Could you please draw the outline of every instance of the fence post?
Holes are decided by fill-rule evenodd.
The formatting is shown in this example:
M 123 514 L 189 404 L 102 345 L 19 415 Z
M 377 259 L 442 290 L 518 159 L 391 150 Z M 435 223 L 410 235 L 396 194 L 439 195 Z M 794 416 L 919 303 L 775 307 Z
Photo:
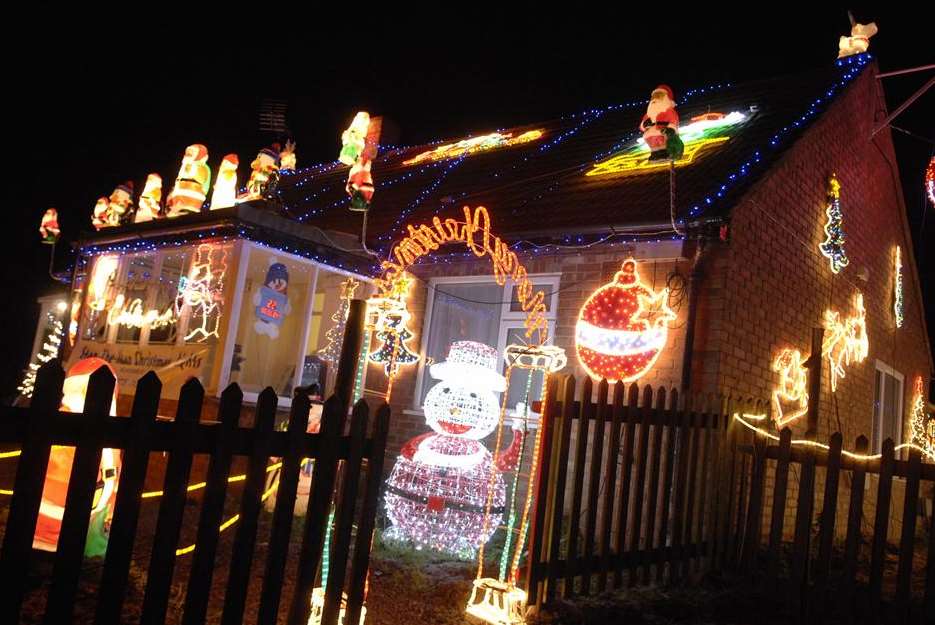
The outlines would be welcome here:
M 101 461 L 102 451 L 102 431 L 109 417 L 110 408 L 114 398 L 115 378 L 108 367 L 102 365 L 89 378 L 83 415 L 78 417 L 81 421 L 81 432 L 76 446 L 69 480 L 63 517 L 55 555 L 51 585 L 48 596 L 46 612 L 43 622 L 52 624 L 66 622 L 72 619 L 75 596 L 81 572 L 85 545 Z
M 824 329 L 820 327 L 813 327 L 811 341 L 811 353 L 805 364 L 808 371 L 808 395 L 810 399 L 807 411 L 807 438 L 813 438 L 817 436 L 818 428 L 822 373 L 822 348 Z
M 547 581 L 545 591 L 545 600 L 549 601 L 554 598 L 559 574 L 558 565 L 561 558 L 560 547 L 564 506 L 564 497 L 566 484 L 571 425 L 573 418 L 575 387 L 575 378 L 569 375 L 564 381 L 561 428 L 557 442 L 557 459 L 555 465 L 555 471 L 554 492 L 551 493 L 552 499 L 551 509 L 552 515 L 548 533 L 550 540 L 548 551 L 548 566 Z
M 918 449 L 911 449 L 909 457 L 905 487 L 901 537 L 899 551 L 896 598 L 895 605 L 899 620 L 903 622 L 909 622 L 911 599 L 911 588 L 910 588 L 914 550 L 916 518 L 919 499 L 919 493 L 921 470 L 921 455 Z M 930 537 L 931 542 L 935 537 Z
M 39 369 L 30 408 L 26 434 L 18 463 L 12 498 L 0 556 L 0 576 L 4 581 L 0 586 L 0 622 L 14 623 L 19 621 L 19 615 L 25 591 L 26 576 L 21 573 L 28 566 L 50 452 L 49 425 L 60 405 L 64 373 L 57 359 L 53 359 Z
M 337 463 L 340 455 L 339 450 L 347 407 L 335 394 L 325 402 L 323 410 L 313 477 L 312 489 L 309 498 L 302 543 L 299 559 L 295 590 L 290 606 L 288 621 L 289 625 L 306 625 L 311 611 L 311 596 L 318 568 L 321 561 L 325 530 L 334 489 Z
M 233 438 L 239 423 L 243 395 L 237 384 L 231 384 L 222 394 L 219 413 L 220 423 L 215 430 L 216 438 L 214 450 L 210 457 L 198 528 L 196 534 L 196 550 L 194 554 L 186 594 L 183 621 L 184 625 L 192 625 L 204 623 L 207 610 L 219 536 L 218 529 L 221 523 L 232 457 Z
M 159 509 L 142 609 L 141 624 L 164 624 L 179 537 L 183 518 L 194 448 L 194 436 L 199 420 L 205 390 L 197 379 L 191 378 L 181 389 L 175 421 L 172 425 L 175 438 L 166 469 L 162 498 Z
M 381 486 L 387 436 L 389 427 L 390 407 L 384 403 L 377 409 L 376 418 L 371 437 L 370 456 L 368 460 L 367 476 L 361 520 L 358 527 L 351 569 L 346 612 L 344 622 L 348 624 L 359 622 L 369 564 L 369 559 L 379 492 Z
M 778 452 L 778 459 L 776 468 L 768 549 L 767 572 L 767 584 L 773 586 L 778 579 L 779 564 L 788 487 L 788 481 L 791 451 L 791 441 L 792 431 L 788 426 L 781 431 Z
M 844 552 L 844 571 L 842 583 L 841 602 L 846 614 L 854 617 L 856 613 L 854 606 L 854 598 L 859 549 L 861 538 L 861 524 L 863 515 L 864 486 L 866 478 L 867 460 L 860 460 L 852 471 L 850 502 L 849 501 L 848 521 Z M 868 449 L 868 439 L 862 435 L 856 439 L 855 449 L 858 454 L 866 454 Z
M 815 566 L 814 602 L 813 611 L 815 619 L 820 622 L 824 618 L 826 588 L 828 580 L 835 526 L 843 438 L 840 432 L 836 432 L 831 438 L 828 456 L 824 496 L 822 509 L 820 517 L 820 525 L 818 557 Z
M 306 394 L 300 392 L 295 394 L 291 408 L 287 432 L 287 449 L 281 460 L 282 464 L 279 474 L 279 484 L 276 494 L 276 499 L 257 621 L 259 625 L 271 625 L 275 623 L 281 601 L 282 585 L 288 553 L 289 542 L 293 521 L 300 469 L 304 453 L 309 418 L 310 402 Z
M 232 556 L 221 621 L 222 625 L 235 625 L 243 622 L 243 617 L 258 526 L 258 518 L 261 507 L 267 467 L 270 455 L 269 451 L 278 398 L 272 388 L 268 387 L 259 395 L 254 426 L 250 433 L 252 440 L 252 450 L 241 497 L 240 516 L 232 547 Z
M 592 397 L 593 383 L 591 377 L 586 377 L 582 386 L 577 423 L 575 430 L 577 437 L 574 464 L 570 525 L 568 536 L 565 575 L 563 586 L 563 598 L 570 598 L 574 593 L 574 579 L 577 573 L 580 520 L 581 500 L 583 492 L 584 469 L 587 450 L 587 442 L 591 415 L 593 411 Z
M 598 487 L 601 482 L 601 468 L 603 464 L 604 440 L 607 414 L 609 407 L 607 403 L 608 393 L 608 384 L 605 378 L 599 382 L 593 441 L 591 445 L 592 454 L 589 475 L 589 482 L 583 554 L 582 582 L 582 594 L 590 595 L 591 579 L 594 564 L 596 527 L 599 491 Z
M 885 559 L 885 547 L 887 540 L 892 483 L 895 462 L 894 451 L 894 442 L 890 439 L 886 439 L 883 443 L 882 450 L 873 537 L 871 551 L 871 567 L 869 577 L 869 583 L 870 621 L 874 623 L 879 622 L 880 618 L 883 574 L 883 567 Z
M 162 385 L 154 371 L 150 371 L 138 381 L 130 418 L 130 432 L 123 458 L 103 573 L 98 595 L 95 622 L 102 624 L 119 622 L 127 586 L 133 545 L 136 533 L 142 501 L 141 494 L 144 487 L 150 452 L 150 432 L 157 415 Z
M 360 299 L 352 299 L 349 304 L 349 308 L 335 380 L 334 394 L 338 397 L 346 408 L 351 405 L 354 381 L 358 365 L 363 338 L 367 303 Z

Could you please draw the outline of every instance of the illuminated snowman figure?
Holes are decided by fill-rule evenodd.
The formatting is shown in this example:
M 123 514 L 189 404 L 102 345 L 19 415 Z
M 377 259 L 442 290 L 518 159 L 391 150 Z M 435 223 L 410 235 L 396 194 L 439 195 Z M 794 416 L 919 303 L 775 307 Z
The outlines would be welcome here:
M 412 541 L 418 548 L 428 548 L 468 558 L 473 557 L 478 547 L 489 539 L 500 523 L 505 507 L 505 486 L 500 472 L 511 469 L 518 457 L 516 451 L 521 443 L 521 434 L 515 432 L 512 444 L 496 459 L 480 441 L 498 427 L 500 406 L 497 394 L 506 390 L 506 380 L 497 371 L 498 355 L 496 350 L 478 342 L 462 341 L 452 344 L 446 361 L 431 366 L 430 375 L 440 381 L 429 390 L 424 403 L 426 421 L 433 431 L 413 438 L 404 445 L 387 482 L 386 510 L 393 525 L 385 535 L 392 539 Z M 489 520 L 484 518 L 489 484 L 493 490 Z M 495 464 L 497 469 L 491 482 L 492 468 Z

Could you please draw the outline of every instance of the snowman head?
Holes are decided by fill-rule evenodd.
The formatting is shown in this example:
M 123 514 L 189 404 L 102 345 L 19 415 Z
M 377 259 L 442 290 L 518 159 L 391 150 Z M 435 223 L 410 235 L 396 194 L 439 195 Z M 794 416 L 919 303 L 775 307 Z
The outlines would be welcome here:
M 431 388 L 425 399 L 424 408 L 427 423 L 437 433 L 475 439 L 479 439 L 491 434 L 498 424 L 500 407 L 496 394 L 505 390 L 505 378 L 496 371 L 498 359 L 496 350 L 485 345 L 471 341 L 462 341 L 452 344 L 446 361 L 431 366 L 430 375 L 441 381 Z

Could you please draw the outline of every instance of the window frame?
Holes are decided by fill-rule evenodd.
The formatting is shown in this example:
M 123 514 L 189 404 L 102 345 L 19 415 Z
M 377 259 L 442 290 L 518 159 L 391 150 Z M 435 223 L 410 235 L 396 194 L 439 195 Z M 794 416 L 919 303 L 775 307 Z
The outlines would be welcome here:
M 430 332 L 435 299 L 434 292 L 436 285 L 453 284 L 469 284 L 488 283 L 494 279 L 490 274 L 461 276 L 442 276 L 429 278 L 426 285 L 426 303 L 420 338 L 419 362 L 417 368 L 416 381 L 410 405 L 412 411 L 422 415 L 421 398 L 424 390 L 423 385 L 428 378 L 425 364 L 427 349 L 427 342 Z M 508 279 L 501 289 L 502 296 L 500 310 L 497 350 L 501 357 L 506 346 L 506 339 L 509 329 L 522 328 L 526 313 L 510 310 L 513 289 L 515 285 L 514 280 Z M 561 277 L 561 273 L 543 273 L 541 274 L 529 274 L 528 278 L 531 284 L 547 285 L 552 288 L 548 295 L 550 301 L 548 309 L 544 315 L 548 325 L 549 337 L 546 344 L 552 344 L 557 318 L 558 299 Z M 501 373 L 506 365 L 501 359 Z
M 884 362 L 877 359 L 874 364 L 874 391 L 871 434 L 872 446 L 871 454 L 881 453 L 883 440 L 883 408 L 889 400 L 886 395 L 886 380 L 882 377 L 880 388 L 881 395 L 878 402 L 876 384 L 876 377 L 878 373 L 889 376 L 900 383 L 897 393 L 897 404 L 893 414 L 896 422 L 894 445 L 899 445 L 903 441 L 905 413 L 904 415 L 905 376 L 895 369 Z

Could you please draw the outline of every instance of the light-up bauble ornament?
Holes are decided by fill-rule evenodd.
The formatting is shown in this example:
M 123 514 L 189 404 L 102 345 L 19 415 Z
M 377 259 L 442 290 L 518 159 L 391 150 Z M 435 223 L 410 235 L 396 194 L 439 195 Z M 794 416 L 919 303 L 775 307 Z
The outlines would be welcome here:
M 499 405 L 495 392 L 504 392 L 506 379 L 496 371 L 497 361 L 497 351 L 489 346 L 471 341 L 459 341 L 451 346 L 447 360 L 430 366 L 430 376 L 441 381 L 429 390 L 424 403 L 424 410 L 427 424 L 438 433 L 454 435 L 480 440 L 493 432 L 499 422 Z
M 668 288 L 655 292 L 640 282 L 636 261 L 631 258 L 623 262 L 622 269 L 615 274 L 613 281 L 597 289 L 587 300 L 581 309 L 576 327 L 576 349 L 579 361 L 593 379 L 606 379 L 610 382 L 631 382 L 638 379 L 650 370 L 666 344 L 668 331 L 668 323 L 677 317 L 668 306 Z
M 33 542 L 33 548 L 48 551 L 56 551 L 75 451 L 74 447 L 64 446 L 53 446 L 50 455 Z M 103 555 L 106 550 L 107 536 L 105 529 L 106 521 L 111 514 L 115 498 L 119 468 L 119 455 L 114 449 L 104 448 L 102 452 L 98 481 L 90 513 L 91 517 L 85 551 L 86 556 Z M 81 413 L 84 409 L 84 403 L 90 376 L 102 366 L 111 367 L 101 358 L 87 358 L 79 361 L 69 369 L 63 385 L 61 408 L 63 412 Z M 117 387 L 115 382 L 113 399 L 110 410 L 111 417 L 116 414 Z

